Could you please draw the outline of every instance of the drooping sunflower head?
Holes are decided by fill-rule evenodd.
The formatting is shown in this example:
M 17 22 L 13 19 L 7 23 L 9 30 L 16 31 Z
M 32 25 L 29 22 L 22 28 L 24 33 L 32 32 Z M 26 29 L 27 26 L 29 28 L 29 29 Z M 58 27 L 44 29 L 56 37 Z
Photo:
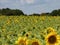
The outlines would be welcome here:
M 31 39 L 33 40 L 29 40 L 29 44 L 32 45 L 41 45 L 40 40 L 36 39 Z
M 15 44 L 20 45 L 27 45 L 27 38 L 25 37 L 19 37 L 17 41 L 16 40 Z
M 47 35 L 45 39 L 46 41 L 46 45 L 58 45 L 60 41 L 59 42 L 60 36 L 57 35 L 56 32 L 51 32 L 51 33 Z

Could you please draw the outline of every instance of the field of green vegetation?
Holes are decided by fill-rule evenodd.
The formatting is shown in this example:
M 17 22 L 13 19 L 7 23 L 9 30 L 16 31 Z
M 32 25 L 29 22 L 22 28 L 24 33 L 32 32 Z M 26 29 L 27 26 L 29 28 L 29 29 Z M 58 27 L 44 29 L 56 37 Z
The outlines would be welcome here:
M 38 39 L 41 42 L 42 45 L 46 45 L 45 37 L 43 36 L 48 33 L 45 33 L 45 30 L 50 27 L 50 28 L 53 28 L 57 32 L 58 35 L 60 35 L 60 16 L 0 16 L 0 45 L 15 45 L 15 41 L 17 41 L 18 37 L 26 37 L 27 36 L 28 38 L 27 39 L 32 39 L 32 38 Z M 31 44 L 28 44 L 31 45 Z M 45 33 L 45 34 L 44 34 Z

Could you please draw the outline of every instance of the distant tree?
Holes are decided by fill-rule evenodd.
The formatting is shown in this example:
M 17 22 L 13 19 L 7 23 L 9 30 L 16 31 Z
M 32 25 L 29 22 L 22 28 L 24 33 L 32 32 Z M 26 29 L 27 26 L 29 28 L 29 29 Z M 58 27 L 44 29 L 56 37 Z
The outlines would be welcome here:
M 18 16 L 22 15 L 27 16 L 27 14 L 24 14 L 22 10 L 16 9 L 5 8 L 1 8 L 3 9 L 0 9 L 0 15 L 13 16 Z M 32 16 L 60 16 L 60 9 L 56 10 L 53 10 L 50 14 L 49 12 L 45 13 L 40 13 L 42 14 L 34 13 L 29 15 Z
M 32 13 L 34 14 L 30 14 L 29 16 L 40 16 L 40 14 L 36 13 Z
M 41 16 L 51 16 L 49 12 L 45 13 L 41 13 Z
M 4 15 L 10 15 L 8 14 L 12 11 L 8 8 L 5 8 L 7 9 L 3 8 L 1 12 L 3 16 Z
M 40 16 L 40 14 L 33 13 L 35 14 L 32 15 L 36 16 Z
M 0 15 L 1 13 L 1 8 L 0 10 Z
M 14 15 L 12 16 L 18 15 L 16 16 L 23 15 L 25 14 L 21 11 L 23 10 L 15 9 L 3 8 L 4 9 L 0 9 L 0 14 L 8 16 Z
M 15 10 L 17 15 L 23 15 L 25 14 L 21 11 L 23 10 L 19 10 L 17 9 Z
M 58 15 L 58 11 L 57 10 L 53 10 L 51 13 L 52 16 L 57 16 Z
M 60 17 L 60 9 L 58 9 L 58 14 Z

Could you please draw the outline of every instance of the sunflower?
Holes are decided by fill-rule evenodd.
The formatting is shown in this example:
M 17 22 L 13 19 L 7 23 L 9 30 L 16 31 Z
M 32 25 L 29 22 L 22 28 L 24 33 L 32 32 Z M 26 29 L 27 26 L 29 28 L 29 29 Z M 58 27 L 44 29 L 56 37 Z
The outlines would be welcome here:
M 51 32 L 51 33 L 47 35 L 45 39 L 46 41 L 46 45 L 59 45 L 60 41 L 60 36 L 56 34 L 58 33 L 54 32 Z
M 27 45 L 27 38 L 25 37 L 19 37 L 17 41 L 16 40 L 15 44 L 20 45 Z
M 31 32 L 27 32 L 27 33 L 23 36 L 28 37 L 32 34 Z
M 50 27 L 46 29 L 47 34 L 51 33 L 52 32 L 57 32 L 52 28 Z
M 29 45 L 41 45 L 40 40 L 36 39 L 31 39 L 33 40 L 28 40 L 29 44 L 27 45 L 31 44 Z

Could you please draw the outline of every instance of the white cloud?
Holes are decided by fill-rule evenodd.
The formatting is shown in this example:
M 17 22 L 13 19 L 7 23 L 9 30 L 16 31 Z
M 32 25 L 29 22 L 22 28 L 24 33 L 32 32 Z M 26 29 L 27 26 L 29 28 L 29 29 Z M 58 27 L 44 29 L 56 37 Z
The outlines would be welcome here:
M 32 0 L 20 0 L 21 4 L 26 4 L 24 3 L 31 4 L 32 4 L 36 1 Z
M 34 3 L 34 0 L 26 0 L 26 3 L 30 4 Z

